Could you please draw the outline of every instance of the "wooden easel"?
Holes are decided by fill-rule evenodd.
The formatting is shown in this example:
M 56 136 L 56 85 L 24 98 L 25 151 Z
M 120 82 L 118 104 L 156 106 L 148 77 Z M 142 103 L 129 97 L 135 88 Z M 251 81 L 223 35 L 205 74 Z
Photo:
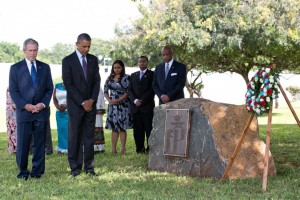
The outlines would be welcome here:
M 268 112 L 268 120 L 267 127 L 266 140 L 266 144 L 264 162 L 264 169 L 263 174 L 262 187 L 263 191 L 266 191 L 267 187 L 267 179 L 268 173 L 269 159 L 270 139 L 271 132 L 272 112 L 272 107 L 271 107 Z M 240 149 L 240 148 L 248 130 L 254 116 L 254 112 L 252 112 L 248 119 L 247 123 L 245 127 L 238 143 L 230 159 L 230 161 L 225 170 L 221 180 L 224 182 L 232 165 L 237 154 Z M 292 106 L 289 100 L 280 83 L 278 81 L 278 85 L 280 89 L 280 90 L 284 97 L 286 102 L 287 102 L 288 106 L 292 113 L 300 129 L 300 122 L 295 111 Z

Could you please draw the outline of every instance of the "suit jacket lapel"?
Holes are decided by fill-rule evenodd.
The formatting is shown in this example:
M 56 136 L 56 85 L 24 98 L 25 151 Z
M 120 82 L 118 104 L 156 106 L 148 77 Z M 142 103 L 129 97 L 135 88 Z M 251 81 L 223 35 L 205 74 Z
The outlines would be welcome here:
M 140 76 L 140 72 L 135 72 L 132 77 L 133 79 L 133 83 L 138 83 L 140 81 L 139 76 Z
M 92 66 L 90 56 L 89 54 L 86 55 L 87 63 L 87 67 L 88 65 L 87 72 L 87 79 L 88 81 L 90 77 L 89 77 L 92 71 L 91 67 L 89 66 Z
M 147 79 L 147 75 L 149 70 L 147 69 L 145 73 L 143 75 L 140 81 L 143 81 L 146 77 Z M 141 72 L 137 72 L 139 73 Z M 139 75 L 140 75 L 141 74 L 139 74 Z M 139 76 L 138 75 L 138 77 L 139 77 Z
M 42 77 L 43 70 L 42 66 L 40 62 L 36 60 L 37 75 L 37 88 L 39 85 L 41 84 L 39 84 L 41 80 L 40 77 Z

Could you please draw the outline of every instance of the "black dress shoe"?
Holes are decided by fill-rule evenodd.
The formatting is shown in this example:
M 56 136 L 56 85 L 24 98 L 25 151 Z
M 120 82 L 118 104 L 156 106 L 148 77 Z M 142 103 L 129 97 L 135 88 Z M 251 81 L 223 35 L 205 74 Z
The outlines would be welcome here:
M 40 176 L 31 176 L 32 179 L 40 179 L 42 177 Z
M 80 171 L 73 171 L 72 173 L 71 171 L 71 176 L 75 178 L 77 176 L 80 174 Z
M 71 177 L 75 178 L 76 177 L 80 174 L 72 173 L 71 172 Z
M 88 172 L 88 170 L 86 173 L 88 175 L 95 176 L 95 177 L 100 175 L 97 174 L 93 171 Z

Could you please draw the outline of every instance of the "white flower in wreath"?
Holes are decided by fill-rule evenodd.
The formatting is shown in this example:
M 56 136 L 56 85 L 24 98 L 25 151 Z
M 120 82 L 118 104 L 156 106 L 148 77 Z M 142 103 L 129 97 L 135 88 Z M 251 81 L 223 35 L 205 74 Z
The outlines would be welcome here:
M 251 88 L 254 89 L 255 89 L 255 85 L 251 85 Z
M 256 109 L 256 113 L 260 114 L 260 109 Z
M 272 94 L 272 99 L 275 99 L 276 97 L 276 95 Z
M 268 74 L 270 72 L 270 68 L 266 68 L 265 70 Z
M 258 81 L 258 77 L 255 77 L 254 80 L 256 83 Z
M 263 102 L 265 100 L 262 98 L 260 98 L 260 102 Z
M 261 78 L 260 77 L 260 82 L 263 83 L 265 81 Z
M 255 96 L 253 96 L 251 97 L 253 101 L 255 100 Z
M 261 111 L 265 111 L 265 108 L 261 108 Z
M 269 102 L 270 102 L 270 97 L 266 97 L 266 101 Z
M 272 88 L 274 86 L 271 84 L 269 84 L 269 88 Z

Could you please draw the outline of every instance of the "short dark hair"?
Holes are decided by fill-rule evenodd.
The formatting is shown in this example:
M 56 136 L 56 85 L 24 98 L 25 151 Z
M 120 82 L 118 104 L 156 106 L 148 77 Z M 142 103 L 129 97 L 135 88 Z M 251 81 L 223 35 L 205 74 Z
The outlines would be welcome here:
M 80 34 L 77 38 L 77 42 L 79 42 L 83 40 L 90 41 L 91 41 L 91 37 L 86 33 L 84 33 Z
M 142 58 L 146 59 L 148 63 L 148 57 L 143 55 L 139 57 L 139 59 Z
M 26 50 L 28 44 L 32 44 L 37 45 L 38 48 L 39 46 L 39 45 L 37 41 L 31 38 L 29 38 L 25 40 L 23 44 L 23 50 Z

